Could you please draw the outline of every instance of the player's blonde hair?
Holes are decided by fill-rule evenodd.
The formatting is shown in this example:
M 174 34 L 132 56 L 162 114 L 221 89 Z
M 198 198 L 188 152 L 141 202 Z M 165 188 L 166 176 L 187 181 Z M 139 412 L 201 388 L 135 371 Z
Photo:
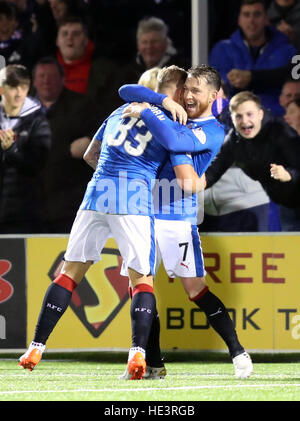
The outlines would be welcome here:
M 138 81 L 138 84 L 146 87 L 153 90 L 154 91 L 156 91 L 157 85 L 157 76 L 160 69 L 159 67 L 154 67 L 144 72 L 140 77 Z
M 175 65 L 170 65 L 172 66 L 165 67 L 161 69 L 158 73 L 157 78 L 157 91 L 159 92 L 163 92 L 171 86 L 169 85 L 176 84 L 176 88 L 177 87 L 183 86 L 185 82 L 187 77 L 187 71 Z

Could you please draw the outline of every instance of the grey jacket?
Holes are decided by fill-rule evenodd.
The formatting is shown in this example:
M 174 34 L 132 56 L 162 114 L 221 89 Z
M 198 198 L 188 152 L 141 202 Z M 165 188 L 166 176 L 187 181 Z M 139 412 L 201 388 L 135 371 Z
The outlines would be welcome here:
M 238 167 L 232 166 L 223 175 L 213 186 L 205 190 L 204 195 L 204 212 L 209 215 L 215 216 L 219 216 L 260 205 L 269 203 L 269 198 L 259 182 L 254 180 L 249 177 Z

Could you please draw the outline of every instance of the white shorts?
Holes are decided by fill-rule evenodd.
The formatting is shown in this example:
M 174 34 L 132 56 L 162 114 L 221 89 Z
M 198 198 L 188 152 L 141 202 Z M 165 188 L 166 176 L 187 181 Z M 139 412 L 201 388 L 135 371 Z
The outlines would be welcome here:
M 66 252 L 64 258 L 68 261 L 77 261 L 82 262 L 91 261 L 96 262 L 101 260 L 101 253 L 109 237 L 114 237 L 121 255 L 127 267 L 131 268 L 139 273 L 147 275 L 154 273 L 155 251 L 154 226 L 154 218 L 142 215 L 120 215 L 104 214 L 99 212 L 88 210 L 79 210 L 72 227 Z
M 205 270 L 200 238 L 198 232 L 197 225 L 192 225 L 189 221 L 167 220 L 155 219 L 156 251 L 157 251 L 156 262 L 156 269 L 157 271 L 162 260 L 165 268 L 165 269 L 169 277 L 202 277 L 206 274 Z

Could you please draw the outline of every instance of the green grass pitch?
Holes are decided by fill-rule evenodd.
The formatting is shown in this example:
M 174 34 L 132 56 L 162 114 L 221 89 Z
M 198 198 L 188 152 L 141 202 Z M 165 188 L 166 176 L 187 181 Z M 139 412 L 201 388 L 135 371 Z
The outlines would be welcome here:
M 213 357 L 204 355 L 193 355 L 188 363 L 186 358 L 180 358 L 171 354 L 164 359 L 167 370 L 167 377 L 163 380 L 126 381 L 118 379 L 126 367 L 126 354 L 117 357 L 107 358 L 105 353 L 83 353 L 79 355 L 69 354 L 51 355 L 46 353 L 36 369 L 31 372 L 18 366 L 17 355 L 0 355 L 0 402 L 9 401 L 152 401 L 160 402 L 165 401 L 283 401 L 300 401 L 300 355 L 292 357 L 287 354 L 283 356 L 253 355 L 254 367 L 255 371 L 251 379 L 239 380 L 234 377 L 232 363 L 227 355 L 219 354 Z

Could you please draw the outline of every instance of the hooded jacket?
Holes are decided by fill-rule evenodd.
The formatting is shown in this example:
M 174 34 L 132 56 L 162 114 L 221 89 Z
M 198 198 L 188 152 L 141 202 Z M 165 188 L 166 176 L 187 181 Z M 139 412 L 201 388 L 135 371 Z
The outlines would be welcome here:
M 14 117 L 6 116 L 3 106 L 0 103 L 0 129 L 12 129 L 15 133 L 15 142 L 6 150 L 0 149 L 1 158 L 0 171 L 0 224 L 10 223 L 11 224 L 15 223 L 16 227 L 28 223 L 35 223 L 38 231 L 42 213 L 42 202 L 43 194 L 41 181 L 39 175 L 46 162 L 51 146 L 51 134 L 49 125 L 41 110 L 40 104 L 32 98 L 27 97 L 18 116 Z

